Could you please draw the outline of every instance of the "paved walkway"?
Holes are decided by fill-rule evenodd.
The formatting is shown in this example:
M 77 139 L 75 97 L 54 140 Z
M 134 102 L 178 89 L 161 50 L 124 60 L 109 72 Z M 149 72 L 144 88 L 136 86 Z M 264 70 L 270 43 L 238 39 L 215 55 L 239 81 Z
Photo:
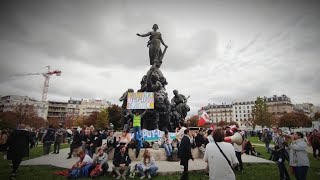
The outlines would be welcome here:
M 70 168 L 78 159 L 79 158 L 74 157 L 70 159 L 66 159 L 69 148 L 60 150 L 60 154 L 50 154 L 46 156 L 42 156 L 34 159 L 27 160 L 22 162 L 21 165 L 50 165 L 58 167 L 66 168 Z M 182 172 L 181 166 L 180 166 L 179 162 L 157 161 L 156 162 L 156 163 L 159 168 L 158 172 L 161 173 L 165 173 Z M 189 171 L 200 171 L 205 169 L 206 167 L 206 163 L 201 159 L 196 159 L 193 161 L 190 160 L 189 165 Z M 244 163 L 274 163 L 274 162 L 257 157 L 244 154 L 243 153 L 242 158 L 242 159 Z M 112 167 L 112 161 L 108 160 L 109 167 Z M 133 161 L 132 164 L 136 164 L 140 162 L 138 161 Z M 111 168 L 108 169 L 111 170 Z

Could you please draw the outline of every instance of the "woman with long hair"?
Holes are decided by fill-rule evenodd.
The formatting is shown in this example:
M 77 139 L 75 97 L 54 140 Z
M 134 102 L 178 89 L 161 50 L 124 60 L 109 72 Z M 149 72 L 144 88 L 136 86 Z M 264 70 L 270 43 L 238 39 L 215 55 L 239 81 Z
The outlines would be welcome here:
M 153 156 L 151 156 L 151 154 L 149 150 L 147 149 L 145 149 L 141 162 L 141 163 L 137 165 L 137 168 L 139 172 L 141 175 L 140 179 L 144 179 L 146 175 L 150 180 L 151 178 L 151 177 L 155 175 L 158 168 L 155 164 L 155 160 Z

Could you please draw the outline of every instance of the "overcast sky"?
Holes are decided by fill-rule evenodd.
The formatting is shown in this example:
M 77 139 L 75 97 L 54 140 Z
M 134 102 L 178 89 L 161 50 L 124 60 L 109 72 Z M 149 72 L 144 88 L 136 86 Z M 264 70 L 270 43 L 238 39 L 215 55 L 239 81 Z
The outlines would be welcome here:
M 219 104 L 245 100 L 255 100 L 257 96 L 288 95 L 294 103 L 309 102 L 320 105 L 320 83 L 319 79 L 320 65 L 320 3 L 316 1 L 279 1 L 258 0 L 254 1 L 113 1 L 26 1 L 15 3 L 16 1 L 1 1 L 0 6 L 0 95 L 25 95 L 41 100 L 44 78 L 40 76 L 12 76 L 23 73 L 45 72 L 48 64 L 53 69 L 60 69 L 62 73 L 61 77 L 51 76 L 48 99 L 66 101 L 71 97 L 76 99 L 87 98 L 105 99 L 120 105 L 119 98 L 128 88 L 140 89 L 140 80 L 150 67 L 147 46 L 148 38 L 137 37 L 135 33 L 148 33 L 154 23 L 158 24 L 160 31 L 165 42 L 169 47 L 165 55 L 161 69 L 168 82 L 166 87 L 170 100 L 173 96 L 172 90 L 177 89 L 184 95 L 190 95 L 189 104 L 191 108 L 191 114 L 209 103 Z

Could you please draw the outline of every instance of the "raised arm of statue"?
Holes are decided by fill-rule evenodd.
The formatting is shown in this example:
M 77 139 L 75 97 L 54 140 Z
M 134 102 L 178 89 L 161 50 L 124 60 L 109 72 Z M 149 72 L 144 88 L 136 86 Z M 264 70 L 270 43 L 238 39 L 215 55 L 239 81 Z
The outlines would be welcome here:
M 145 34 L 141 34 L 137 33 L 136 35 L 142 37 L 146 37 L 151 35 L 151 32 L 149 32 Z

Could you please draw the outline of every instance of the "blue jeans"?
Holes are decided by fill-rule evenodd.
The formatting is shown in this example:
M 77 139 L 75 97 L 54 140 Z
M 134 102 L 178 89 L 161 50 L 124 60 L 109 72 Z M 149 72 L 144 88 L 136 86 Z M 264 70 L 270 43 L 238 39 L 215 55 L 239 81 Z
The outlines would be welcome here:
M 141 127 L 133 127 L 134 133 L 134 137 L 136 141 L 137 141 L 139 146 L 142 147 L 143 147 L 142 138 L 142 134 Z
M 158 169 L 158 167 L 154 165 L 152 165 L 148 168 L 150 169 L 145 170 L 144 172 L 143 167 L 141 164 L 138 164 L 137 167 L 138 170 L 141 175 L 141 176 L 145 176 L 145 174 L 148 175 L 150 174 L 151 176 L 155 176 Z
M 306 180 L 307 172 L 308 170 L 308 166 L 296 166 L 294 169 L 294 173 L 297 180 Z
M 163 143 L 162 147 L 165 149 L 167 157 L 171 156 L 171 154 L 173 150 L 172 149 L 172 145 L 170 144 Z

